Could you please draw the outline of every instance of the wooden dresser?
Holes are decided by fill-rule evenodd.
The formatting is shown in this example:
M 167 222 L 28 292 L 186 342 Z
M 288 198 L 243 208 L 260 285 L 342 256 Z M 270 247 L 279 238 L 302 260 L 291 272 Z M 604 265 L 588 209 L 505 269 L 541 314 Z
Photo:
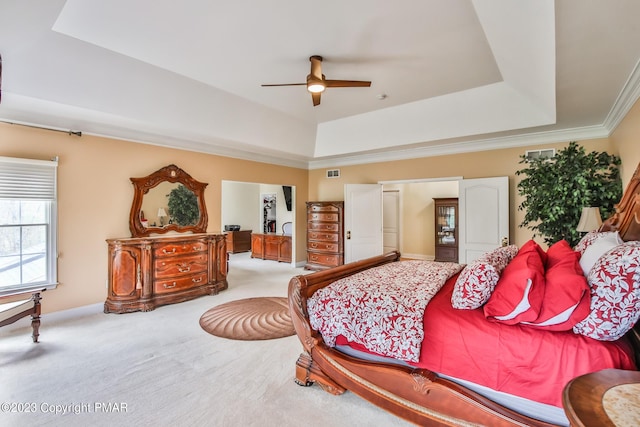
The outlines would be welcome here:
M 257 258 L 282 262 L 292 262 L 292 239 L 290 235 L 284 235 L 272 233 L 267 233 L 263 234 L 259 233 L 253 233 L 251 236 L 251 244 L 252 258 Z
M 247 252 L 251 250 L 251 236 L 252 230 L 241 230 L 239 231 L 230 231 L 226 232 L 227 252 L 234 253 Z
M 213 295 L 227 288 L 227 255 L 225 234 L 218 234 L 202 233 L 198 234 L 185 234 L 157 237 L 145 237 L 114 239 L 108 239 L 108 295 L 104 305 L 104 313 L 123 313 L 137 311 L 150 311 L 161 305 L 180 302 L 206 295 Z
M 315 270 L 321 270 L 341 265 L 344 263 L 343 222 L 344 202 L 340 201 L 334 201 L 332 202 L 307 202 L 307 262 L 304 269 Z

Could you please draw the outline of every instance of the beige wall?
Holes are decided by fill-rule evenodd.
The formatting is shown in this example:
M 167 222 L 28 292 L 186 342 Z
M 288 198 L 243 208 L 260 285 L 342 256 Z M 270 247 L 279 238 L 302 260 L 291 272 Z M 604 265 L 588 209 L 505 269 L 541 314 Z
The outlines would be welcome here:
M 517 206 L 521 203 L 522 199 L 517 193 L 517 184 L 521 178 L 514 173 L 522 167 L 519 156 L 529 149 L 551 148 L 562 149 L 567 143 L 540 145 L 442 156 L 438 156 L 406 160 L 340 167 L 341 173 L 340 178 L 326 178 L 325 169 L 311 170 L 309 174 L 309 197 L 319 201 L 344 199 L 343 184 L 374 183 L 381 181 L 404 180 L 461 176 L 466 179 L 502 176 L 508 176 L 510 184 L 510 239 L 513 244 L 521 245 L 532 237 L 532 231 L 518 226 L 524 218 L 524 213 L 517 210 Z M 594 139 L 596 140 L 578 141 L 588 151 L 606 151 L 612 154 L 618 154 L 617 146 L 613 145 L 609 139 Z M 629 144 L 627 156 L 630 152 L 639 150 Z M 404 224 L 406 228 L 411 224 Z
M 133 186 L 128 178 L 145 176 L 169 164 L 175 164 L 199 181 L 208 183 L 205 193 L 205 202 L 209 219 L 208 232 L 219 232 L 221 227 L 221 180 L 227 180 L 273 184 L 285 183 L 296 186 L 297 192 L 295 211 L 298 218 L 305 218 L 308 183 L 307 170 L 266 164 L 87 135 L 79 137 L 57 132 L 0 123 L 0 156 L 47 159 L 59 156 L 58 181 L 59 249 L 58 273 L 60 286 L 44 295 L 43 313 L 102 302 L 106 299 L 107 261 L 107 247 L 105 239 L 130 236 L 128 221 L 133 195 Z M 295 256 L 297 260 L 306 260 L 305 239 L 298 239 Z M 306 235 L 306 221 L 298 221 L 296 231 L 300 237 Z
M 640 100 L 638 100 L 623 120 L 614 131 L 610 138 L 614 147 L 622 159 L 621 172 L 623 184 L 626 185 L 632 177 L 635 170 L 640 163 Z
M 342 167 L 340 178 L 326 179 L 324 169 L 310 171 L 154 146 L 86 135 L 78 137 L 62 133 L 0 123 L 0 156 L 46 159 L 59 156 L 59 288 L 45 294 L 43 308 L 45 313 L 104 301 L 106 296 L 107 250 L 105 239 L 129 236 L 128 218 L 133 194 L 129 177 L 141 177 L 169 164 L 176 164 L 197 180 L 209 183 L 205 193 L 205 201 L 209 218 L 208 232 L 219 232 L 221 221 L 221 184 L 224 180 L 296 186 L 295 211 L 297 236 L 306 236 L 306 200 L 343 200 L 344 183 L 373 183 L 384 181 L 462 176 L 466 178 L 510 176 L 511 215 L 510 233 L 513 243 L 521 244 L 531 237 L 530 230 L 517 227 L 524 215 L 516 209 L 521 200 L 516 193 L 517 178 L 514 171 L 520 169 L 519 156 L 528 148 L 565 147 L 566 143 L 498 150 Z M 579 142 L 588 150 L 606 151 L 622 156 L 623 186 L 628 182 L 640 159 L 640 102 L 637 103 L 610 138 Z M 295 254 L 297 261 L 306 259 L 305 238 L 298 238 Z

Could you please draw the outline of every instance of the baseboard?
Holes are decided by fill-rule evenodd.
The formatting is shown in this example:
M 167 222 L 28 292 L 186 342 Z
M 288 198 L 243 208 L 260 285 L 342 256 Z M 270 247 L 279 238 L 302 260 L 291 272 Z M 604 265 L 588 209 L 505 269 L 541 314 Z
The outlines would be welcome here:
M 104 303 L 101 302 L 84 306 L 48 313 L 41 314 L 41 330 L 46 327 L 47 323 L 61 322 L 79 317 L 96 314 L 104 312 Z M 9 325 L 2 327 L 2 331 L 10 332 L 15 330 L 28 328 L 31 332 L 31 316 L 27 316 Z M 42 302 L 44 306 L 45 301 L 43 298 Z
M 419 260 L 432 261 L 436 258 L 435 257 L 434 255 L 417 254 L 407 253 L 402 253 L 401 256 L 402 258 L 406 258 Z

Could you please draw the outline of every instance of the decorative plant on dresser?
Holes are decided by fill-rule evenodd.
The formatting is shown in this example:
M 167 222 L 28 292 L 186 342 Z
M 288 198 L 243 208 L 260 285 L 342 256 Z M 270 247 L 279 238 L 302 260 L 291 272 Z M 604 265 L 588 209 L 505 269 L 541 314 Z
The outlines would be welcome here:
M 130 215 L 130 229 L 133 237 L 108 239 L 108 294 L 104 306 L 104 313 L 123 313 L 137 311 L 150 311 L 161 305 L 181 302 L 205 295 L 214 295 L 228 287 L 227 278 L 228 263 L 225 234 L 206 232 L 208 219 L 204 199 L 204 189 L 208 185 L 197 181 L 175 165 L 169 165 L 143 178 L 130 178 L 134 186 L 134 199 Z M 168 197 L 177 187 L 182 194 L 192 192 L 194 197 L 183 197 L 190 206 L 176 207 L 175 202 L 169 203 Z M 186 224 L 172 216 L 179 207 L 181 212 L 196 210 L 197 216 Z M 168 224 L 158 226 L 153 216 L 157 212 L 168 213 L 169 219 Z

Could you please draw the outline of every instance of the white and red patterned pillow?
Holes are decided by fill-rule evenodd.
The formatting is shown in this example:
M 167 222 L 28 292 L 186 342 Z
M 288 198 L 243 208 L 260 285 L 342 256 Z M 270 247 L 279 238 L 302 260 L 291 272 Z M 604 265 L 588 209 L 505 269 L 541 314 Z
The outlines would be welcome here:
M 500 275 L 510 261 L 516 256 L 518 249 L 516 245 L 511 245 L 504 247 L 499 247 L 482 255 L 464 268 L 455 283 L 451 299 L 452 307 L 458 309 L 474 309 L 483 305 L 489 298 L 499 280 Z
M 590 246 L 597 240 L 602 239 L 607 239 L 616 243 L 616 244 L 620 244 L 624 243 L 620 237 L 618 231 L 613 231 L 601 232 L 596 230 L 589 232 L 578 242 L 574 248 L 575 251 L 580 252 L 581 255 L 584 254 L 585 250 Z
M 591 290 L 590 313 L 587 318 L 577 324 L 573 328 L 574 333 L 581 334 L 602 341 L 612 341 L 621 337 L 632 328 L 640 316 L 640 242 L 628 242 L 617 246 L 599 258 L 599 259 L 590 271 L 587 278 Z

